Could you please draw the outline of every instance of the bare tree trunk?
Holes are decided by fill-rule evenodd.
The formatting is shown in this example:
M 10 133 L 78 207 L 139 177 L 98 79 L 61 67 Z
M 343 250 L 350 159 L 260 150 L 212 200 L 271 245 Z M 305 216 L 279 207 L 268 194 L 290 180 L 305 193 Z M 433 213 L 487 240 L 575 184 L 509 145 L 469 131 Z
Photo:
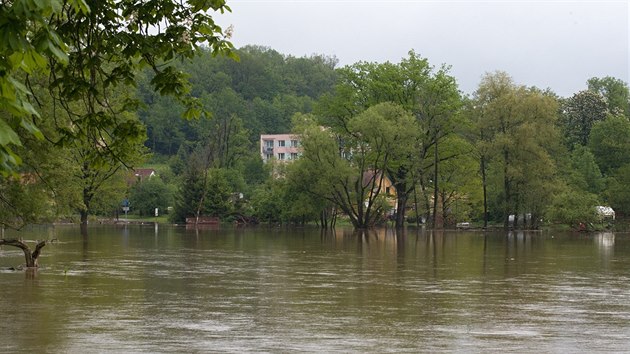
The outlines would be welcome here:
M 41 249 L 47 244 L 54 240 L 50 240 L 38 241 L 33 252 L 28 245 L 24 241 L 16 239 L 10 239 L 8 240 L 4 239 L 0 239 L 0 245 L 8 245 L 12 246 L 17 247 L 23 250 L 25 256 L 26 266 L 28 268 L 38 268 L 38 258 L 41 253 Z

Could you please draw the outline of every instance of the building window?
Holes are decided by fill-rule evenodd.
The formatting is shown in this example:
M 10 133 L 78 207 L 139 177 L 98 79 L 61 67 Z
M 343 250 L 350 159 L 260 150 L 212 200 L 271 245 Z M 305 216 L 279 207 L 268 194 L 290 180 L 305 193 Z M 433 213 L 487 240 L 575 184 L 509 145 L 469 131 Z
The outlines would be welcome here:
M 285 153 L 278 153 L 278 160 L 285 160 Z
M 298 159 L 298 153 L 291 153 L 290 158 L 291 160 L 295 160 Z
M 273 158 L 273 154 L 266 154 L 265 156 L 265 160 L 269 160 Z
M 290 142 L 290 146 L 293 147 L 298 147 L 298 141 L 296 140 L 291 140 Z
M 273 140 L 264 140 L 264 146 L 267 148 L 273 148 Z
M 278 146 L 281 147 L 285 147 L 285 141 L 283 140 L 278 140 Z

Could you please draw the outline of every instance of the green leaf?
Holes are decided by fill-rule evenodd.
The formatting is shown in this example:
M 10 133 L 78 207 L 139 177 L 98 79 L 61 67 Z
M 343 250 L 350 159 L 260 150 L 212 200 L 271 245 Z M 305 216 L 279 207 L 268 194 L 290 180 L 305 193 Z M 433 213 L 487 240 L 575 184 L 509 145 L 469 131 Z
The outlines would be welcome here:
M 22 119 L 21 124 L 21 126 L 34 135 L 37 139 L 42 140 L 44 139 L 44 136 L 42 132 L 31 122 L 25 119 Z
M 38 111 L 27 101 L 26 100 L 22 100 L 21 103 L 23 109 L 25 113 L 38 117 L 40 116 Z
M 18 91 L 21 92 L 26 95 L 30 94 L 30 91 L 25 85 L 11 77 L 9 77 L 8 80 L 13 86 L 17 92 Z
M 201 111 L 199 108 L 195 107 L 188 107 L 186 111 L 183 114 L 183 118 L 187 119 L 188 120 L 198 119 L 201 115 Z
M 25 58 L 29 59 L 33 63 L 35 68 L 44 68 L 47 66 L 47 62 L 45 57 L 39 53 L 35 51 L 29 51 Z
M 21 142 L 17 133 L 2 119 L 0 119 L 0 146 L 6 146 L 12 144 L 20 146 Z

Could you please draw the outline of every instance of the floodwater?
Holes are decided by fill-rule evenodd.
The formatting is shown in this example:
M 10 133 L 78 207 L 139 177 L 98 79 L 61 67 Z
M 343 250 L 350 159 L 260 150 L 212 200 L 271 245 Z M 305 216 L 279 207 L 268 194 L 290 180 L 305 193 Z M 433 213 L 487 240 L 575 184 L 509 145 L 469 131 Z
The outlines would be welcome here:
M 348 230 L 324 233 L 317 229 L 234 229 L 230 227 L 200 230 L 163 226 L 91 226 L 87 237 L 82 236 L 78 227 L 36 227 L 19 233 L 25 239 L 57 237 L 60 242 L 45 246 L 37 272 L 0 270 L 0 353 L 28 353 L 287 352 L 428 352 L 510 352 L 527 353 L 624 352 L 630 349 L 630 234 L 518 233 L 445 232 L 380 230 L 357 236 Z M 3 270 L 24 262 L 21 250 L 6 246 L 0 249 L 0 266 Z M 7 231 L 6 238 L 16 234 Z

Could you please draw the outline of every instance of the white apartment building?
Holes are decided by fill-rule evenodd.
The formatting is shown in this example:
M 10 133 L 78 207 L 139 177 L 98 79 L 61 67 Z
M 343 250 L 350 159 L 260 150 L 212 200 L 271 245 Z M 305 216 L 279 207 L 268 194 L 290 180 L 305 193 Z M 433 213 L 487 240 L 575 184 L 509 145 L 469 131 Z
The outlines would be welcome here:
M 269 134 L 260 136 L 260 151 L 261 157 L 265 163 L 272 159 L 279 161 L 291 161 L 299 158 L 301 151 L 299 137 L 292 134 Z

